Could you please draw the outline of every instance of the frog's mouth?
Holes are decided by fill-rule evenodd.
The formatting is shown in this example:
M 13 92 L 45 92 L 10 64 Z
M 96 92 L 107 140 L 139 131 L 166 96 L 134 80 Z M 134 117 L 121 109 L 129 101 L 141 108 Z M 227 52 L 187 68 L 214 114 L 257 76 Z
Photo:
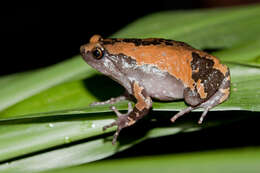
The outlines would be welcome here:
M 89 57 L 88 59 L 89 56 L 87 56 L 87 53 L 83 52 L 82 51 L 81 55 L 83 59 L 87 62 L 89 61 Z
M 86 51 L 85 46 L 86 45 L 84 45 L 80 47 L 80 52 L 81 56 L 85 59 L 87 52 L 88 52 L 90 51 Z
M 86 51 L 85 46 L 84 45 L 80 47 L 80 53 L 83 59 L 88 63 L 91 59 L 91 55 L 90 51 Z
M 80 47 L 80 54 L 83 56 L 85 53 L 85 46 L 84 45 Z

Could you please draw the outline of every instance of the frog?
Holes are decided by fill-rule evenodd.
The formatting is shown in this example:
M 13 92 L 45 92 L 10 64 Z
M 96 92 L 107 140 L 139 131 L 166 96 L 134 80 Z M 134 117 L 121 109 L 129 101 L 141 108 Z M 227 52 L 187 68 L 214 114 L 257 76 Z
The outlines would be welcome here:
M 230 94 L 230 72 L 228 67 L 220 62 L 218 58 L 206 52 L 195 48 L 184 42 L 160 38 L 147 38 L 143 39 L 137 38 L 103 38 L 99 35 L 94 35 L 90 38 L 89 43 L 85 44 L 80 47 L 80 52 L 86 63 L 95 69 L 123 86 L 126 92 L 122 95 L 102 102 L 94 102 L 91 106 L 109 104 L 113 104 L 125 100 L 133 100 L 137 102 L 133 108 L 131 102 L 128 103 L 128 109 L 127 113 L 122 113 L 113 106 L 111 108 L 118 117 L 115 121 L 103 127 L 103 131 L 117 125 L 116 131 L 114 134 L 112 143 L 115 144 L 121 130 L 134 124 L 139 120 L 146 116 L 152 108 L 153 100 L 164 101 L 168 102 L 182 100 L 186 103 L 187 107 L 172 116 L 171 121 L 174 122 L 180 117 L 200 107 L 203 111 L 198 121 L 199 125 L 202 123 L 209 110 L 227 100 Z

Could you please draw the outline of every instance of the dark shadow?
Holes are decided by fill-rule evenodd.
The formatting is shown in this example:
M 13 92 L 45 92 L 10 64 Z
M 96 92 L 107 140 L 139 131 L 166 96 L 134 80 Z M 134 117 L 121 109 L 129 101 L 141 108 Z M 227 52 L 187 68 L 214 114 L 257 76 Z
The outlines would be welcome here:
M 208 123 L 219 121 L 221 125 L 217 125 L 198 131 L 186 133 L 181 133 L 174 135 L 150 139 L 140 143 L 131 148 L 108 158 L 106 159 L 115 159 L 127 157 L 145 156 L 166 154 L 173 153 L 181 153 L 199 151 L 203 151 L 230 148 L 246 147 L 253 146 L 260 146 L 260 138 L 258 138 L 259 124 L 260 118 L 259 113 L 255 113 L 246 111 L 235 111 L 213 112 L 211 111 L 202 126 L 207 126 Z M 199 112 L 193 112 L 177 120 L 175 124 L 171 124 L 169 120 L 171 113 L 157 114 L 156 122 L 149 122 L 149 120 L 155 116 L 155 111 L 149 118 L 137 124 L 134 128 L 125 129 L 120 135 L 119 141 L 123 143 L 138 139 L 146 133 L 148 129 L 155 127 L 172 126 L 185 122 L 196 123 L 201 113 Z
M 112 97 L 116 97 L 122 95 L 124 92 L 125 91 L 123 87 L 119 85 L 119 84 L 108 77 L 107 77 L 103 75 L 95 75 L 91 77 L 84 80 L 85 87 L 96 97 L 101 101 L 104 101 L 109 99 Z
M 214 52 L 216 52 L 221 50 L 224 48 L 206 48 L 204 49 L 203 50 L 203 51 L 208 53 L 211 54 Z

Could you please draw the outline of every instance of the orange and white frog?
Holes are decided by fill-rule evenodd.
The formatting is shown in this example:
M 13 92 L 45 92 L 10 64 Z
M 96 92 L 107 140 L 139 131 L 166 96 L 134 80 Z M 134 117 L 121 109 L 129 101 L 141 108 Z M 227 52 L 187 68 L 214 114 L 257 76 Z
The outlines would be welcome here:
M 126 114 L 121 113 L 113 106 L 111 107 L 118 117 L 117 120 L 103 128 L 104 130 L 113 126 L 117 126 L 117 130 L 113 139 L 113 144 L 115 143 L 120 131 L 124 128 L 133 125 L 138 120 L 147 115 L 152 106 L 152 99 L 164 101 L 171 101 L 183 99 L 189 107 L 182 110 L 172 117 L 171 120 L 173 122 L 181 116 L 197 108 L 203 108 L 204 110 L 198 122 L 200 125 L 210 109 L 227 100 L 230 94 L 230 73 L 228 67 L 220 62 L 218 58 L 205 52 L 194 48 L 183 42 L 158 38 L 136 39 L 111 38 L 105 39 L 98 35 L 91 36 L 90 43 L 81 46 L 80 50 L 83 58 L 86 62 L 95 69 L 114 80 L 125 88 L 127 94 L 111 99 L 107 101 L 94 103 L 93 105 L 111 104 L 133 97 L 137 101 L 133 109 L 130 103 Z

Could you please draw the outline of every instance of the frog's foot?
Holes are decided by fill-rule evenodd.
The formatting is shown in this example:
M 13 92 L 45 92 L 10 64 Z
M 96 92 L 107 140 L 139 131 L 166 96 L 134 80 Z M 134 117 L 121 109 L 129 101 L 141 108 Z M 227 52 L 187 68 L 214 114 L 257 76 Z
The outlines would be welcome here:
M 171 118 L 171 121 L 174 122 L 180 117 L 187 113 L 188 113 L 195 109 L 199 108 L 199 106 L 195 107 L 192 107 L 191 106 L 187 107 L 188 108 L 182 110 L 175 115 Z M 198 124 L 202 124 L 203 120 L 207 114 L 211 107 L 206 107 L 205 106 L 204 111 L 201 116 L 198 122 Z
M 128 98 L 128 97 L 123 95 L 115 98 L 112 98 L 108 100 L 100 102 L 94 102 L 89 105 L 91 106 L 103 105 L 108 104 L 114 104 L 121 101 L 129 99 Z
M 128 116 L 133 110 L 131 103 L 129 101 L 128 106 L 128 112 L 125 114 L 120 113 L 116 108 L 117 107 L 113 106 L 111 108 L 116 114 L 118 118 L 118 119 L 110 124 L 103 127 L 103 130 L 107 130 L 105 129 L 115 126 L 117 126 L 117 129 L 114 135 L 112 143 L 114 145 L 116 142 L 118 137 L 121 130 L 126 127 L 130 125 L 129 124 L 130 120 Z
M 210 109 L 209 107 L 208 107 L 204 109 L 204 111 L 201 116 L 198 122 L 198 124 L 202 124 L 203 121 L 205 117 Z
M 188 107 L 187 108 L 180 111 L 171 118 L 171 121 L 174 122 L 180 117 L 187 113 L 191 112 L 194 108 L 190 106 Z

